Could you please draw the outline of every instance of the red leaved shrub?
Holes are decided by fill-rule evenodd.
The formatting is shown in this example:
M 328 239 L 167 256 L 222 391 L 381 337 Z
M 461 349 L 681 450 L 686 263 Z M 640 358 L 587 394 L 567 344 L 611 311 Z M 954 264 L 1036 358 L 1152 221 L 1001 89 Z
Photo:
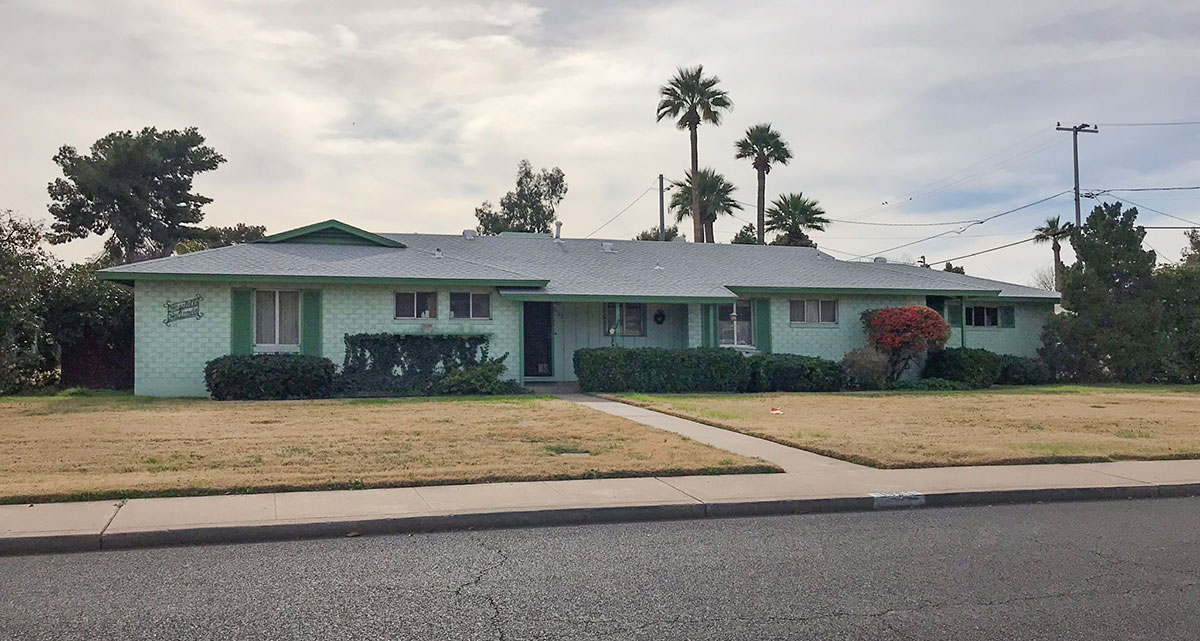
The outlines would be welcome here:
M 950 338 L 951 328 L 939 313 L 926 306 L 915 305 L 869 310 L 863 313 L 862 318 L 870 342 L 888 356 L 888 381 L 897 381 L 913 360 L 931 348 L 943 346 Z

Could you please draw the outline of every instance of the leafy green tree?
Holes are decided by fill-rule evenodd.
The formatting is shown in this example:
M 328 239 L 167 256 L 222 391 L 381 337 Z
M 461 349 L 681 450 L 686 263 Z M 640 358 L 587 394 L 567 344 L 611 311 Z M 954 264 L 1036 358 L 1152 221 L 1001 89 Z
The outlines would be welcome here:
M 746 223 L 734 236 L 731 240 L 731 244 L 760 244 L 757 230 L 754 224 Z
M 1085 226 L 1069 238 L 1078 261 L 1062 270 L 1062 285 L 1069 312 L 1058 315 L 1048 323 L 1044 336 L 1043 354 L 1061 377 L 1072 379 L 1115 379 L 1126 382 L 1148 382 L 1162 377 L 1165 337 L 1162 331 L 1163 307 L 1154 283 L 1155 251 L 1141 249 L 1146 230 L 1136 224 L 1137 208 L 1123 210 L 1119 202 L 1098 204 L 1088 217 Z
M 543 233 L 550 233 L 552 225 L 556 219 L 555 209 L 568 192 L 564 174 L 560 168 L 544 169 L 535 174 L 529 160 L 521 160 L 518 167 L 516 189 L 507 193 L 500 201 L 499 211 L 487 200 L 474 210 L 479 223 L 477 230 L 481 235 L 497 235 L 504 231 Z
M 55 260 L 44 248 L 45 231 L 42 223 L 17 217 L 10 210 L 0 210 L 0 394 L 10 393 L 38 385 L 47 378 L 47 338 L 41 312 L 42 298 L 42 284 L 54 268 Z
M 818 246 L 807 235 L 807 231 L 824 231 L 830 222 L 817 200 L 805 198 L 802 193 L 791 193 L 782 195 L 773 201 L 766 213 L 767 230 L 780 232 L 770 244 L 803 247 L 814 247 Z
M 786 165 L 792 157 L 791 150 L 780 134 L 767 123 L 761 123 L 748 128 L 743 138 L 735 143 L 737 151 L 736 159 L 752 159 L 752 164 L 757 173 L 757 244 L 765 244 L 766 175 L 770 173 L 773 164 Z
M 1061 259 L 1061 240 L 1069 237 L 1075 230 L 1074 224 L 1069 222 L 1063 223 L 1058 215 L 1046 219 L 1044 224 L 1034 228 L 1035 235 L 1033 243 L 1038 244 L 1049 242 L 1052 248 L 1055 286 L 1055 291 L 1062 291 L 1062 277 L 1063 265 Z
M 1183 261 L 1187 264 L 1200 264 L 1200 230 L 1192 229 L 1185 232 L 1188 244 L 1182 251 L 1182 255 Z
M 1163 322 L 1162 329 L 1167 345 L 1167 368 L 1171 378 L 1200 384 L 1200 260 L 1186 261 L 1180 264 L 1162 267 L 1155 273 L 1155 282 L 1163 308 Z
M 659 89 L 660 100 L 656 112 L 656 122 L 668 117 L 674 119 L 678 129 L 688 131 L 690 139 L 690 177 L 700 173 L 698 158 L 698 126 L 703 122 L 708 122 L 716 126 L 720 125 L 723 112 L 732 109 L 733 104 L 726 91 L 717 87 L 720 81 L 717 76 L 704 77 L 702 64 L 689 68 L 678 68 L 675 76 Z M 702 218 L 693 217 L 694 242 L 713 242 L 711 232 L 705 233 Z M 701 211 L 700 192 L 695 192 L 690 207 L 691 211 Z
M 80 386 L 92 388 L 129 389 L 133 388 L 133 291 L 125 286 L 99 280 L 96 273 L 97 264 L 84 263 L 57 268 L 44 284 L 42 313 L 46 328 L 58 349 L 57 360 L 60 364 L 61 385 L 68 387 Z
M 653 227 L 640 232 L 631 240 L 650 241 L 659 241 L 659 227 Z M 679 236 L 679 229 L 677 225 L 665 226 L 663 241 L 671 241 Z
M 700 224 L 695 226 L 704 236 L 704 242 L 715 242 L 713 236 L 713 223 L 719 215 L 730 215 L 735 211 L 743 208 L 733 197 L 736 188 L 722 175 L 709 168 L 704 168 L 697 174 L 691 174 L 683 181 L 672 181 L 673 192 L 670 201 L 670 208 L 675 212 L 677 223 L 685 217 L 691 217 L 693 221 L 700 220 Z M 699 215 L 693 215 L 693 205 L 699 202 Z M 695 182 L 698 187 L 693 189 L 692 175 L 699 176 Z
M 202 207 L 212 199 L 191 192 L 195 174 L 216 169 L 226 159 L 207 145 L 196 128 L 161 131 L 149 126 L 136 133 L 125 131 L 108 134 L 92 145 L 90 155 L 80 155 L 72 146 L 62 146 L 54 158 L 65 176 L 50 183 L 48 191 L 52 201 L 49 210 L 55 220 L 49 240 L 56 244 L 97 234 L 111 233 L 104 246 L 104 261 L 110 265 L 171 255 L 180 241 L 194 237 L 200 230 L 193 226 L 203 219 Z
M 243 222 L 230 227 L 219 227 L 209 226 L 198 232 L 196 237 L 181 241 L 176 247 L 176 253 L 181 254 L 250 242 L 265 237 L 266 227 L 259 225 L 247 225 Z
M 965 275 L 965 269 L 961 266 L 953 266 L 951 262 L 946 262 L 942 271 L 952 273 L 961 274 Z

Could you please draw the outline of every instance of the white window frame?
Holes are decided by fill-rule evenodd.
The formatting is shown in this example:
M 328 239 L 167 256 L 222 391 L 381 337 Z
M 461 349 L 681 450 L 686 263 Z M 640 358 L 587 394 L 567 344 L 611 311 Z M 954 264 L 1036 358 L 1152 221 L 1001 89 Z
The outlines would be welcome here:
M 459 291 L 455 292 L 450 292 L 450 298 L 448 301 L 448 318 L 454 320 L 470 320 L 479 321 L 492 320 L 492 305 L 491 292 L 480 292 Z M 469 302 L 469 315 L 465 317 L 455 316 L 453 310 L 453 297 L 456 295 L 467 295 Z M 488 296 L 488 316 L 475 316 L 474 296 Z
M 840 324 L 840 303 L 839 299 L 789 299 L 789 323 L 795 325 L 805 325 L 834 326 Z M 821 320 L 821 309 L 822 303 L 833 303 L 834 307 L 834 321 L 825 321 Z M 805 320 L 794 320 L 792 317 L 792 303 L 800 303 L 805 310 Z M 808 320 L 807 309 L 808 302 L 817 302 L 818 314 L 817 320 Z
M 439 304 L 438 293 L 433 291 L 398 290 L 393 293 L 393 307 L 394 319 L 399 320 L 406 320 L 427 321 L 436 320 Z M 397 297 L 403 294 L 413 294 L 413 316 L 403 316 L 395 315 L 397 304 Z M 432 295 L 434 303 L 432 311 L 433 315 L 425 317 L 415 315 L 416 311 L 418 296 L 423 294 L 428 295 Z
M 611 303 L 605 303 L 605 311 L 603 332 L 605 336 L 638 337 L 646 337 L 648 330 L 647 324 L 648 320 L 648 305 L 644 303 Z M 628 318 L 626 311 L 630 306 L 641 307 L 641 333 L 629 333 L 626 327 L 626 322 Z M 608 312 L 610 308 L 614 309 L 615 324 L 609 325 Z
M 299 351 L 303 336 L 303 297 L 299 290 L 288 290 L 254 289 L 252 317 L 254 321 L 254 346 L 256 351 L 271 352 L 284 352 Z M 279 294 L 281 293 L 295 293 L 297 297 L 296 313 L 297 335 L 297 343 L 278 343 L 280 335 L 280 313 Z M 258 296 L 259 292 L 269 292 L 273 294 L 274 302 L 274 342 L 268 343 L 259 342 L 257 321 L 258 317 Z
M 965 327 L 969 327 L 977 329 L 999 329 L 1002 323 L 1001 314 L 1001 306 L 996 305 L 976 304 L 977 305 L 964 306 L 963 313 L 963 322 Z M 984 309 L 984 324 L 980 325 L 974 323 L 974 309 Z M 991 309 L 995 310 L 995 324 L 987 324 L 987 309 Z M 968 322 L 968 310 L 970 310 L 970 322 Z
M 754 316 L 754 306 L 753 301 L 747 300 L 738 300 L 733 303 L 723 304 L 719 304 L 717 310 L 717 324 L 716 328 L 718 343 L 719 347 L 755 347 L 756 343 Z M 746 305 L 749 312 L 749 320 L 742 321 L 740 313 L 738 322 L 730 321 L 736 328 L 736 323 L 745 322 L 749 328 L 749 339 L 745 339 L 735 331 L 735 342 L 732 343 L 723 341 L 722 335 L 721 326 L 724 321 L 720 321 L 721 309 L 727 305 L 731 305 L 731 311 L 736 311 L 739 305 Z

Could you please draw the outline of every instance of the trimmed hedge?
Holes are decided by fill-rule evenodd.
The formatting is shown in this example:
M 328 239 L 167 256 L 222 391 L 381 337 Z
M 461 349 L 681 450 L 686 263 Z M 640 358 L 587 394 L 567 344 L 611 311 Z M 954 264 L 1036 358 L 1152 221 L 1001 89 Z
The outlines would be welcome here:
M 712 391 L 736 392 L 743 387 L 748 379 L 747 359 L 732 349 L 710 348 L 677 349 L 604 347 L 577 349 L 573 357 L 575 372 L 582 390 L 588 392 L 627 392 L 672 393 Z
M 215 400 L 272 400 L 322 398 L 332 394 L 335 375 L 335 365 L 326 358 L 297 354 L 257 354 L 253 355 L 226 355 L 210 361 L 205 365 L 205 384 Z
M 491 370 L 504 360 L 507 354 L 497 359 L 488 359 L 487 337 L 481 336 L 437 335 L 412 335 L 380 333 L 345 335 L 346 353 L 343 368 L 338 381 L 339 395 L 377 397 L 426 395 L 437 393 L 440 381 L 451 373 L 491 364 Z M 505 367 L 499 364 L 498 377 Z
M 838 363 L 818 358 L 785 354 L 772 354 L 745 356 L 732 349 L 716 348 L 669 349 L 663 348 L 607 348 L 583 348 L 576 351 L 574 357 L 575 370 L 581 389 L 587 392 L 629 392 L 662 393 L 762 391 L 839 391 L 845 386 L 844 374 Z
M 747 357 L 749 374 L 746 391 L 781 392 L 822 392 L 841 391 L 846 385 L 844 371 L 839 363 L 815 357 L 787 354 L 766 354 Z
M 1001 368 L 1001 356 L 985 349 L 971 348 L 949 348 L 930 352 L 923 371 L 923 378 L 938 378 L 961 382 L 975 389 L 989 387 L 998 381 Z
M 489 360 L 482 364 L 459 369 L 451 370 L 434 384 L 434 391 L 441 395 L 490 395 L 523 393 L 524 389 L 514 380 L 501 380 L 500 376 L 506 369 L 502 358 Z
M 1052 383 L 1055 378 L 1049 365 L 1040 359 L 1007 355 L 1002 355 L 1000 372 L 996 383 L 1006 385 L 1043 385 Z

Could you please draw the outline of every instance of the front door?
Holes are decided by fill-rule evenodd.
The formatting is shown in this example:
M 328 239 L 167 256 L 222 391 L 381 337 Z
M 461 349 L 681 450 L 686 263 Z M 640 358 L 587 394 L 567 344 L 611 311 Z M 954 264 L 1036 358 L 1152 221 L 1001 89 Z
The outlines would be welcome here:
M 549 377 L 553 376 L 552 361 L 552 343 L 553 325 L 552 302 L 524 302 L 524 377 Z

